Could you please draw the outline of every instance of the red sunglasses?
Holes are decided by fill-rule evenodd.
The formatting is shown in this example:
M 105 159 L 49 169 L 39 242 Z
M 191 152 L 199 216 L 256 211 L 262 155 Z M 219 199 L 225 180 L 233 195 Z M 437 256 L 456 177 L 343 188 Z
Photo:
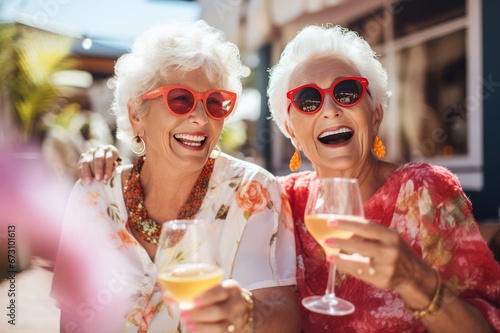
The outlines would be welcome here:
M 209 117 L 218 120 L 226 118 L 233 111 L 237 97 L 236 93 L 224 90 L 210 90 L 204 93 L 200 93 L 188 87 L 182 86 L 163 86 L 144 93 L 140 98 L 143 100 L 156 98 L 162 95 L 165 104 L 168 110 L 174 115 L 183 117 L 188 115 L 193 112 L 199 100 L 202 100 L 206 111 Z
M 339 105 L 345 107 L 353 106 L 359 103 L 364 97 L 368 85 L 368 81 L 366 78 L 358 77 L 343 77 L 336 81 L 335 80 L 329 89 L 323 89 L 314 84 L 308 84 L 298 87 L 287 92 L 287 97 L 298 111 L 305 114 L 312 114 L 318 112 L 321 108 L 326 94 L 331 95 L 334 101 Z

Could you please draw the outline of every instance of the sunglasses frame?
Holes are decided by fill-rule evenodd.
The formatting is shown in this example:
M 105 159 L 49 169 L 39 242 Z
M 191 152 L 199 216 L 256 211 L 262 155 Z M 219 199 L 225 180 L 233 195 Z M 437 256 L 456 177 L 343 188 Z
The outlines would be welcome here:
M 327 94 L 331 96 L 334 102 L 338 105 L 344 107 L 349 107 L 354 106 L 360 102 L 361 102 L 364 96 L 367 91 L 367 87 L 369 83 L 367 79 L 363 77 L 343 77 L 333 82 L 329 88 L 325 89 L 320 88 L 317 84 L 306 84 L 293 89 L 287 92 L 287 97 L 296 110 L 301 113 L 310 115 L 318 112 L 322 107 L 325 100 Z M 338 84 L 348 80 L 352 80 L 360 83 L 362 87 L 361 95 L 359 99 L 355 102 L 350 104 L 345 104 L 338 101 L 333 94 L 334 89 Z M 313 88 L 319 91 L 321 95 L 321 101 L 319 106 L 315 110 L 311 111 L 304 111 L 300 109 L 296 104 L 294 97 L 297 92 L 305 88 Z
M 148 91 L 140 96 L 141 99 L 144 100 L 154 99 L 158 97 L 163 96 L 163 101 L 168 111 L 172 114 L 179 117 L 184 117 L 189 115 L 194 111 L 199 100 L 202 100 L 205 110 L 206 114 L 211 118 L 217 120 L 225 119 L 231 114 L 234 109 L 237 97 L 236 93 L 230 91 L 219 89 L 213 89 L 208 91 L 204 93 L 200 93 L 190 88 L 185 86 L 176 85 L 174 86 L 162 86 Z M 194 97 L 194 101 L 193 105 L 189 111 L 183 114 L 179 114 L 173 111 L 170 107 L 168 103 L 168 93 L 175 89 L 184 89 L 192 93 Z M 231 106 L 228 112 L 222 117 L 217 117 L 211 114 L 208 110 L 207 102 L 207 98 L 213 93 L 218 93 L 216 92 L 227 94 L 231 101 Z

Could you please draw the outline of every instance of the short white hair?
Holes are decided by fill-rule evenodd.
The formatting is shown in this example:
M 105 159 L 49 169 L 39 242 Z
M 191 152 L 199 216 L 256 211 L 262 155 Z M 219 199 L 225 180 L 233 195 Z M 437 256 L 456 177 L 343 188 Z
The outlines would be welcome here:
M 329 57 L 343 61 L 353 66 L 358 70 L 361 76 L 367 78 L 369 82 L 368 89 L 373 100 L 373 107 L 381 105 L 385 111 L 387 107 L 389 93 L 387 89 L 387 74 L 374 52 L 366 41 L 356 33 L 340 26 L 327 27 L 309 26 L 302 29 L 286 46 L 278 62 L 270 71 L 270 79 L 267 91 L 269 99 L 269 105 L 273 120 L 286 137 L 290 137 L 285 128 L 285 123 L 289 122 L 287 93 L 291 75 L 297 67 L 304 63 L 314 59 Z
M 144 115 L 147 111 L 149 102 L 140 100 L 140 96 L 145 92 L 167 83 L 172 79 L 172 73 L 178 70 L 188 72 L 201 68 L 204 73 L 210 81 L 221 85 L 220 89 L 232 91 L 240 96 L 242 89 L 241 77 L 242 67 L 239 50 L 234 44 L 225 40 L 224 33 L 208 25 L 205 21 L 200 20 L 196 22 L 172 23 L 155 27 L 140 35 L 134 43 L 130 52 L 120 57 L 115 65 L 115 89 L 112 110 L 117 119 L 117 138 L 129 145 L 134 136 L 128 113 L 128 106 L 135 110 L 137 115 Z

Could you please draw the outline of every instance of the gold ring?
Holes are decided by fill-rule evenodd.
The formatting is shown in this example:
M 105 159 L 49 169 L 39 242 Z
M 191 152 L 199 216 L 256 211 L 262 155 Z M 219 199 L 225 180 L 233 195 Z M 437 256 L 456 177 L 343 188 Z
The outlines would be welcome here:
M 358 268 L 356 272 L 357 272 L 358 275 L 362 275 L 363 274 L 363 270 L 360 268 Z
M 228 324 L 227 331 L 231 333 L 234 332 L 235 332 L 236 328 L 234 324 L 230 324 L 229 326 Z
M 373 267 L 369 267 L 368 272 L 369 275 L 371 276 L 375 275 L 376 271 Z

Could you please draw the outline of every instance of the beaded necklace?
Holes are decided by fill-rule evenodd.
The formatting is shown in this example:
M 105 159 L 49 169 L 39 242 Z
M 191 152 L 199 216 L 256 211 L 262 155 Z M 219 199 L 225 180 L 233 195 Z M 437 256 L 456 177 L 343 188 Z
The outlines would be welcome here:
M 161 224 L 149 217 L 144 202 L 144 194 L 140 179 L 140 172 L 147 156 L 141 156 L 134 164 L 124 188 L 124 197 L 125 203 L 129 216 L 127 224 L 135 230 L 147 243 L 158 244 L 159 238 L 161 231 Z M 178 213 L 177 219 L 193 219 L 195 215 L 199 210 L 207 191 L 209 182 L 214 166 L 214 159 L 209 159 L 205 165 L 192 190 L 187 201 L 181 208 Z

